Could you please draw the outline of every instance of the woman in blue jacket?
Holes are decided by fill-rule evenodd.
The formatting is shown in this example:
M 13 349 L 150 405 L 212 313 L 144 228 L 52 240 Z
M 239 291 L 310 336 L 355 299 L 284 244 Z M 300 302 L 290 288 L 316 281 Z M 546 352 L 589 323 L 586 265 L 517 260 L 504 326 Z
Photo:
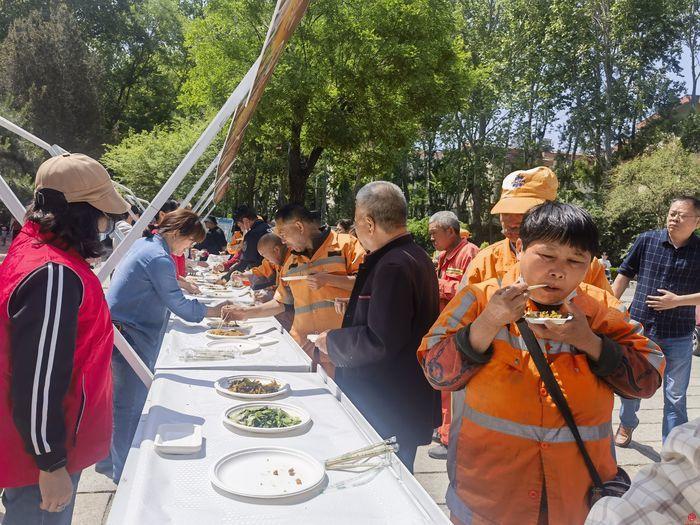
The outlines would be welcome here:
M 185 251 L 205 237 L 205 232 L 198 216 L 189 210 L 180 209 L 164 215 L 158 225 L 157 233 L 152 233 L 136 242 L 115 272 L 107 295 L 107 299 L 114 323 L 147 366 L 153 371 L 161 346 L 171 312 L 186 321 L 199 322 L 206 316 L 215 317 L 220 316 L 221 306 L 208 307 L 198 301 L 185 298 L 177 280 L 176 269 L 171 255 L 182 255 Z M 120 353 L 115 350 L 112 359 L 114 390 L 114 430 L 111 448 L 112 479 L 118 484 L 147 395 L 147 389 Z M 110 466 L 109 458 L 98 465 L 98 471 L 108 474 Z

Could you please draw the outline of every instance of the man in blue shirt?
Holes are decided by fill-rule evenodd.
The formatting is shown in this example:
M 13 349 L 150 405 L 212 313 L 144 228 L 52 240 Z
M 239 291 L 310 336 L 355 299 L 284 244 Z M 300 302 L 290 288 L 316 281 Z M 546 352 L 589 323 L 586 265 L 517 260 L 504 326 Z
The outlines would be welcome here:
M 647 335 L 660 346 L 666 358 L 666 367 L 664 375 L 664 403 L 662 436 L 664 440 L 673 428 L 687 422 L 686 393 L 690 378 L 692 354 L 692 335 L 695 325 L 695 307 L 700 304 L 700 239 L 694 231 L 700 227 L 700 200 L 692 196 L 681 196 L 672 201 L 666 221 L 667 228 L 646 232 L 640 235 L 623 261 L 613 287 L 614 295 L 620 299 L 631 279 L 637 276 L 637 286 L 630 310 L 631 318 L 642 326 Z M 615 444 L 625 448 L 631 441 L 633 431 L 639 423 L 636 413 L 640 405 L 639 400 L 623 398 L 620 413 L 620 424 L 615 437 Z

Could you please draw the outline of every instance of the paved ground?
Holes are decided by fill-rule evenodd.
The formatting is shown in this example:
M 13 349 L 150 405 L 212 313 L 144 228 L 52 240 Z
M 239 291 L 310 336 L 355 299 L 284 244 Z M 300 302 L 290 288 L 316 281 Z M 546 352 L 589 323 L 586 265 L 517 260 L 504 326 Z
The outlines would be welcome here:
M 634 435 L 635 440 L 629 449 L 617 449 L 618 463 L 633 476 L 642 466 L 658 460 L 661 447 L 661 422 L 663 402 L 661 390 L 651 399 L 643 402 L 639 415 L 641 423 Z M 111 481 L 96 472 L 91 468 L 84 472 L 78 488 L 78 495 L 72 525 L 100 525 L 106 522 L 116 487 Z M 427 454 L 428 445 L 419 449 L 415 465 L 416 476 L 421 484 L 446 513 L 445 494 L 448 482 L 444 462 L 430 459 Z M 688 393 L 688 411 L 690 420 L 700 417 L 700 358 L 694 358 L 694 362 L 690 389 Z M 617 400 L 613 420 L 615 429 L 618 421 L 619 400 Z M 626 294 L 625 299 L 631 299 L 630 295 Z M 0 519 L 3 510 L 0 504 Z

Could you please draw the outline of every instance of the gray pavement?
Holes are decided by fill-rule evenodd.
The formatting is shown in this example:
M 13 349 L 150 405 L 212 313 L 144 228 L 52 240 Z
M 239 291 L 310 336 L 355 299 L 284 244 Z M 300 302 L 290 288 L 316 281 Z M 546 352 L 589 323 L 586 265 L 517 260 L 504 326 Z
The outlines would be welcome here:
M 661 426 L 663 402 L 662 393 L 660 389 L 652 399 L 643 401 L 639 414 L 640 424 L 634 435 L 634 441 L 628 449 L 616 449 L 618 462 L 632 477 L 645 465 L 658 460 L 661 449 Z M 100 525 L 106 523 L 116 487 L 109 479 L 90 468 L 84 471 L 79 486 L 72 525 Z M 428 458 L 427 451 L 430 446 L 419 447 L 414 469 L 416 477 L 426 490 L 447 514 L 445 503 L 445 495 L 448 483 L 445 462 Z M 700 358 L 694 358 L 691 382 L 688 394 L 688 414 L 690 420 L 700 417 Z M 613 423 L 615 429 L 619 421 L 618 415 L 619 399 L 616 399 Z M 623 298 L 628 302 L 631 298 L 631 294 L 627 292 Z M 0 519 L 4 510 L 0 504 Z

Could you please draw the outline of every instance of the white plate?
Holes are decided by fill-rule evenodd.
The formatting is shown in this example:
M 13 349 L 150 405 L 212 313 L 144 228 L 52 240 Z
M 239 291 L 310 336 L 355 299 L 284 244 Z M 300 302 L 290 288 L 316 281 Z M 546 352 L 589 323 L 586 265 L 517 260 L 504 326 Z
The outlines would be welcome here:
M 224 412 L 223 417 L 224 424 L 228 425 L 247 432 L 269 434 L 283 433 L 293 431 L 305 427 L 311 420 L 310 414 L 305 410 L 299 407 L 289 404 L 270 402 L 249 402 L 228 409 Z M 292 426 L 280 428 L 263 428 L 246 426 L 229 418 L 229 415 L 242 412 L 243 410 L 251 408 L 261 408 L 263 407 L 278 408 L 287 412 L 290 416 L 297 417 L 301 420 L 298 424 Z
M 200 451 L 202 444 L 202 426 L 188 423 L 178 423 L 176 424 L 162 424 L 158 426 L 156 436 L 154 442 L 154 447 L 157 451 L 168 454 L 192 454 Z
M 260 345 L 257 343 L 247 339 L 224 338 L 223 340 L 207 341 L 206 347 L 212 350 L 233 351 L 239 354 L 249 354 L 257 352 L 260 350 Z
M 258 335 L 251 338 L 250 341 L 257 343 L 262 346 L 271 346 L 279 343 L 280 341 L 268 336 L 262 335 Z
M 289 281 L 293 281 L 304 280 L 308 279 L 308 276 L 304 275 L 300 276 L 295 276 L 281 277 L 281 280 L 289 282 Z
M 572 314 L 564 318 L 546 318 L 538 317 L 534 318 L 530 317 L 524 317 L 527 322 L 532 324 L 536 324 L 543 325 L 548 321 L 552 322 L 552 323 L 557 325 L 561 325 L 573 319 Z
M 213 328 L 206 331 L 205 333 L 208 338 L 219 340 L 229 340 L 233 341 L 240 340 L 245 340 L 250 338 L 254 335 L 249 329 L 247 334 L 244 330 L 239 330 L 244 335 L 239 336 L 235 336 L 217 335 L 209 333 L 216 328 Z M 230 328 L 230 330 L 238 330 L 237 328 Z
M 289 384 L 279 379 L 270 376 L 252 375 L 235 375 L 221 378 L 215 383 L 215 389 L 224 395 L 234 397 L 245 399 L 264 399 L 278 396 L 289 391 Z M 247 378 L 253 380 L 257 380 L 264 384 L 268 384 L 275 380 L 280 384 L 280 388 L 277 392 L 262 394 L 252 394 L 233 392 L 228 389 L 228 385 L 235 380 Z
M 219 459 L 212 467 L 210 474 L 213 485 L 226 492 L 244 497 L 270 499 L 281 498 L 302 494 L 317 488 L 325 480 L 325 469 L 321 463 L 307 454 L 296 450 L 280 447 L 255 447 L 234 452 Z M 294 468 L 294 475 L 289 474 L 289 468 Z M 297 478 L 301 480 L 301 485 L 296 483 Z M 279 475 L 273 475 L 276 469 Z
M 224 329 L 235 329 L 240 331 L 246 334 L 250 334 L 253 328 L 251 324 L 243 324 L 235 322 L 237 324 L 227 324 L 230 323 L 234 323 L 233 321 L 229 322 L 224 322 L 222 326 L 221 319 L 205 319 L 205 325 L 212 329 L 217 329 L 220 327 Z

